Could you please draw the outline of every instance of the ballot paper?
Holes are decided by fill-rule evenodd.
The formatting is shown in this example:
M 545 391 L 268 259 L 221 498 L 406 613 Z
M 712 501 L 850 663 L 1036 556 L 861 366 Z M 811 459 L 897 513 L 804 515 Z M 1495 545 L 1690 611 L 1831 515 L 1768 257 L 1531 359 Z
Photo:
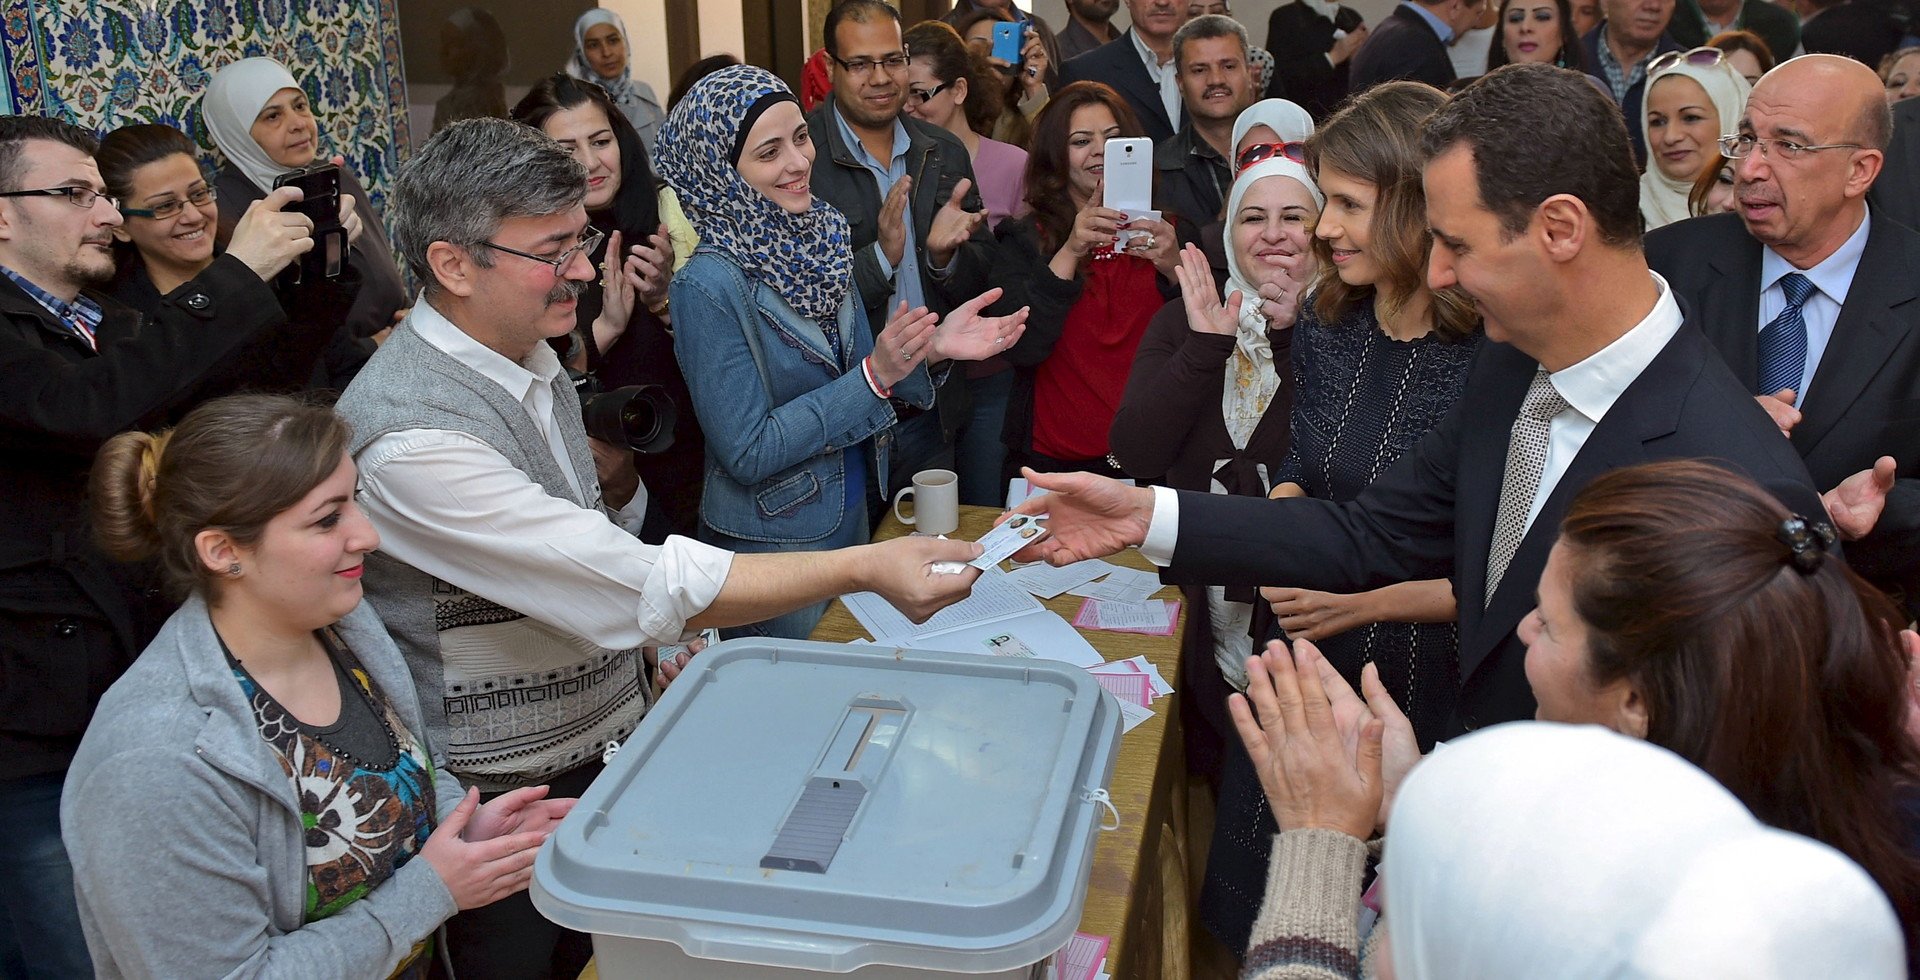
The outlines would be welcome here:
M 1039 563 L 1018 567 L 1009 573 L 1009 578 L 1030 593 L 1042 599 L 1052 599 L 1073 588 L 1081 586 L 1121 568 L 1101 559 L 1088 559 L 1060 567 Z
M 1069 594 L 1119 603 L 1141 603 L 1146 601 L 1163 587 L 1158 575 L 1153 572 L 1117 567 L 1102 580 L 1067 590 Z
M 1108 937 L 1076 932 L 1066 945 L 1054 955 L 1049 963 L 1049 971 L 1053 980 L 1095 980 L 1103 967 L 1110 944 Z
M 1066 620 L 1042 606 L 1033 596 L 1009 580 L 1009 575 L 994 568 L 982 573 L 968 598 L 946 608 L 922 624 L 915 625 L 876 593 L 854 593 L 842 597 L 848 608 L 879 644 L 919 649 L 1001 656 L 1026 656 L 1058 660 L 1084 667 L 1101 665 L 1105 659 Z
M 1179 600 L 1149 600 L 1143 603 L 1128 603 L 1091 599 L 1087 599 L 1073 621 L 1075 627 L 1164 636 L 1172 634 L 1181 604 Z

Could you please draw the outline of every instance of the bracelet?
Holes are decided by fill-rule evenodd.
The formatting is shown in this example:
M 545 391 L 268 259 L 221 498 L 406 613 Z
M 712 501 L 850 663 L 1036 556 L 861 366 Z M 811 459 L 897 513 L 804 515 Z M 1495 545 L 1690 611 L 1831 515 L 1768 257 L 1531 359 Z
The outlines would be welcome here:
M 884 387 L 879 384 L 871 368 L 870 356 L 862 359 L 861 368 L 866 381 L 875 395 L 883 400 L 891 397 L 891 387 Z
M 665 313 L 668 309 L 670 305 L 670 297 L 663 296 L 660 300 L 657 305 L 649 303 L 646 307 L 649 313 L 659 316 Z

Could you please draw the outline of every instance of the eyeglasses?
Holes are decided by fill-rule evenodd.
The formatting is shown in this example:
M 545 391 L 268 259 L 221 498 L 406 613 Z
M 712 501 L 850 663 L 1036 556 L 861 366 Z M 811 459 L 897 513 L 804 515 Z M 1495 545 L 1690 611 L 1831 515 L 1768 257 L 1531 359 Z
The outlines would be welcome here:
M 166 220 L 180 213 L 189 202 L 197 208 L 203 208 L 215 201 L 217 195 L 214 186 L 207 185 L 189 192 L 184 199 L 173 199 L 150 209 L 120 208 L 121 212 L 124 216 L 145 218 L 155 220 Z
M 1796 160 L 1809 153 L 1838 148 L 1861 148 L 1862 144 L 1846 143 L 1815 145 L 1800 144 L 1789 140 L 1762 138 L 1747 134 L 1733 134 L 1720 137 L 1717 142 L 1724 157 L 1737 160 L 1749 156 L 1758 147 L 1764 159 L 1770 156 L 1769 143 L 1782 159 L 1790 161 Z
M 484 241 L 479 244 L 489 248 L 552 266 L 556 277 L 563 277 L 568 266 L 575 256 L 583 252 L 589 253 L 598 248 L 604 239 L 604 233 L 591 227 L 587 227 L 573 246 L 552 257 L 538 255 L 496 244 L 490 241 Z
M 1647 75 L 1649 79 L 1682 63 L 1698 67 L 1707 67 L 1723 63 L 1726 59 L 1726 52 L 1718 48 L 1703 46 L 1684 51 L 1674 51 L 1659 55 L 1648 64 Z
M 930 89 L 909 89 L 910 96 L 916 105 L 924 105 L 937 95 L 951 87 L 952 82 L 944 82 Z
M 902 52 L 880 59 L 861 58 L 850 61 L 845 61 L 829 53 L 829 58 L 843 69 L 856 76 L 869 76 L 876 67 L 882 68 L 891 75 L 905 70 L 910 61 L 910 53 Z
M 1251 144 L 1241 151 L 1237 158 L 1236 174 L 1264 160 L 1281 157 L 1304 166 L 1306 165 L 1306 146 L 1304 142 L 1290 141 L 1286 142 L 1267 142 Z
M 0 192 L 0 198 L 27 197 L 33 196 L 64 197 L 73 205 L 84 210 L 91 209 L 96 202 L 103 200 L 111 207 L 118 208 L 119 199 L 86 186 L 63 186 L 59 187 L 36 189 L 28 189 Z

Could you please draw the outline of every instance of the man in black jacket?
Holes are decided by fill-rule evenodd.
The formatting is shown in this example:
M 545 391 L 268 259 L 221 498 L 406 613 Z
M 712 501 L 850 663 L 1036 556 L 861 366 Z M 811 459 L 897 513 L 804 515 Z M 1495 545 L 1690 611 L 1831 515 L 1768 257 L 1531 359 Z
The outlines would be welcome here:
M 1232 132 L 1236 118 L 1255 98 L 1255 80 L 1248 60 L 1249 44 L 1245 28 L 1227 16 L 1205 15 L 1192 19 L 1175 34 L 1174 43 L 1180 85 L 1188 119 L 1175 136 L 1156 145 L 1154 161 L 1157 172 L 1156 206 L 1172 219 L 1174 214 L 1202 227 L 1218 218 L 1234 175 Z
M 1296 0 L 1275 9 L 1269 18 L 1266 47 L 1273 55 L 1283 95 L 1309 112 L 1317 121 L 1325 118 L 1347 97 L 1352 57 L 1369 35 L 1364 18 L 1352 8 L 1323 0 Z
M 1893 105 L 1894 129 L 1881 175 L 1874 184 L 1871 200 L 1878 212 L 1911 228 L 1920 229 L 1920 98 L 1911 98 Z
M 114 273 L 110 232 L 123 221 L 91 157 L 98 145 L 91 135 L 67 123 L 38 117 L 0 116 L 0 449 L 0 690 L 0 878 L 0 914 L 13 922 L 0 939 L 0 964 L 29 962 L 55 976 L 91 975 L 57 823 L 61 783 L 98 699 L 147 643 L 168 610 L 141 570 L 111 563 L 94 546 L 86 511 L 87 478 L 95 449 L 118 432 L 161 424 L 186 409 L 186 400 L 230 391 L 247 381 L 232 371 L 233 356 L 251 343 L 278 342 L 317 354 L 338 323 L 323 323 L 314 337 L 273 337 L 288 321 L 267 281 L 312 243 L 306 218 L 277 211 L 298 192 L 277 190 L 249 215 L 257 228 L 198 277 L 172 293 L 145 319 L 94 291 Z
M 1061 86 L 1080 81 L 1100 82 L 1116 90 L 1135 113 L 1144 135 L 1156 143 L 1171 137 L 1184 122 L 1187 115 L 1179 94 L 1172 42 L 1173 35 L 1187 21 L 1187 0 L 1126 0 L 1132 26 L 1121 37 L 1060 66 Z
M 1823 506 L 1848 533 L 1870 527 L 1886 490 L 1868 473 L 1821 499 L 1814 491 L 1804 465 L 1646 264 L 1640 246 L 1637 183 L 1623 126 L 1609 101 L 1578 76 L 1544 65 L 1516 65 L 1491 74 L 1449 101 L 1426 125 L 1427 216 L 1435 241 L 1428 282 L 1436 289 L 1460 286 L 1484 313 L 1488 338 L 1450 415 L 1354 501 L 1343 504 L 1306 498 L 1274 500 L 1130 487 L 1082 473 L 1029 477 L 1050 492 L 1016 509 L 1050 515 L 1050 537 L 1015 557 L 1061 564 L 1138 545 L 1172 583 L 1286 585 L 1346 593 L 1424 578 L 1450 578 L 1459 603 L 1459 691 L 1447 730 L 1419 732 L 1422 741 L 1535 714 L 1517 627 L 1534 604 L 1534 589 L 1568 503 L 1587 482 L 1608 469 L 1661 459 L 1707 457 L 1764 483 L 1796 512 L 1822 518 Z M 1527 150 L 1538 144 L 1565 148 L 1546 157 Z
M 1900 477 L 1872 534 L 1847 548 L 1849 563 L 1884 589 L 1904 596 L 1910 615 L 1920 608 L 1920 279 L 1920 234 L 1867 206 L 1866 193 L 1879 175 L 1892 121 L 1876 75 L 1858 62 L 1831 54 L 1793 59 L 1767 75 L 1753 91 L 1739 132 L 1758 141 L 1734 160 L 1736 212 L 1674 223 L 1648 235 L 1648 261 L 1681 296 L 1734 372 L 1775 416 L 1819 486 L 1831 486 L 1888 454 L 1898 460 Z M 1785 159 L 1776 138 L 1832 147 Z
M 1350 90 L 1354 95 L 1382 82 L 1402 79 L 1423 82 L 1445 90 L 1457 78 L 1447 49 L 1475 22 L 1488 0 L 1403 0 L 1372 33 L 1351 59 Z
M 833 97 L 808 115 L 810 133 L 820 149 L 812 171 L 812 193 L 844 212 L 850 224 L 855 257 L 854 278 L 874 334 L 880 334 L 900 302 L 944 315 L 985 290 L 993 243 L 965 145 L 947 131 L 923 123 L 902 112 L 907 88 L 906 56 L 897 10 L 879 0 L 847 0 L 828 13 L 825 48 L 832 66 Z M 953 434 L 966 417 L 963 387 L 942 385 L 934 409 L 924 412 L 897 402 L 891 485 L 903 486 L 921 468 L 951 468 Z

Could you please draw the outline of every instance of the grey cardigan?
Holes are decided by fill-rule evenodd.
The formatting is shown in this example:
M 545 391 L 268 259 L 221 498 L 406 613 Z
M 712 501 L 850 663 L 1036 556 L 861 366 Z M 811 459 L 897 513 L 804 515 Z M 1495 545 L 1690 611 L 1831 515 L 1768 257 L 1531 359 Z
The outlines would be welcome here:
M 426 860 L 416 857 L 360 900 L 325 920 L 303 924 L 307 866 L 298 806 L 291 783 L 273 751 L 257 732 L 250 704 L 229 669 L 202 599 L 195 595 L 177 611 L 130 669 L 105 693 L 69 770 L 60 809 L 63 837 L 72 860 L 76 899 L 98 977 L 242 977 L 359 978 L 388 976 L 410 949 L 456 911 L 453 897 Z M 426 733 L 408 671 L 372 607 L 363 602 L 337 625 L 338 632 L 417 739 Z M 435 766 L 436 806 L 443 820 L 464 793 L 429 745 Z

